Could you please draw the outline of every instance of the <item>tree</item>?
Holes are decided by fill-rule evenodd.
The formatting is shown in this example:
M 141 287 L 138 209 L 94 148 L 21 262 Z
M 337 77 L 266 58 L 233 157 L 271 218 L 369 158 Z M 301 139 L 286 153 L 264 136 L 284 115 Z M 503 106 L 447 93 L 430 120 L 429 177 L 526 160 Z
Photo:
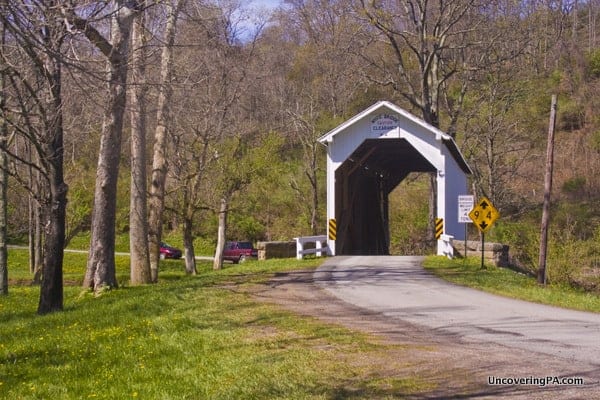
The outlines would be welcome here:
M 169 172 L 172 207 L 182 225 L 186 271 L 191 274 L 196 273 L 195 258 L 193 243 L 196 218 L 201 210 L 218 209 L 202 189 L 207 178 L 213 184 L 212 191 L 216 187 L 214 174 L 222 173 L 211 165 L 222 159 L 223 150 L 220 146 L 230 138 L 237 137 L 255 129 L 252 114 L 241 106 L 242 97 L 249 93 L 248 86 L 252 80 L 255 51 L 255 39 L 250 37 L 244 45 L 240 42 L 236 28 L 239 16 L 236 11 L 242 11 L 235 5 L 223 7 L 211 4 L 196 4 L 187 11 L 187 19 L 181 27 L 183 34 L 178 46 L 180 50 L 176 64 L 178 81 L 183 82 L 175 93 L 173 103 L 179 105 L 175 111 L 177 123 L 172 132 L 173 148 Z M 202 43 L 191 45 L 188 37 L 199 37 L 204 39 Z M 212 176 L 206 172 L 212 168 Z M 240 122 L 243 115 L 246 119 Z
M 461 64 L 452 60 L 448 55 L 455 49 L 466 44 L 451 40 L 455 37 L 462 39 L 464 33 L 459 24 L 475 4 L 475 0 L 457 1 L 440 1 L 431 6 L 427 0 L 399 0 L 389 3 L 389 7 L 369 1 L 360 0 L 362 11 L 371 25 L 377 29 L 386 40 L 392 53 L 391 60 L 379 60 L 370 54 L 365 56 L 372 68 L 380 73 L 381 78 L 369 78 L 380 84 L 390 86 L 403 98 L 419 111 L 424 120 L 435 127 L 440 127 L 439 111 L 442 92 Z M 428 241 L 433 241 L 435 232 L 436 202 L 437 192 L 436 177 L 432 174 L 430 178 L 429 220 L 427 236 Z M 467 85 L 463 85 L 462 93 L 457 100 L 460 106 Z M 416 66 L 416 71 L 410 67 Z
M 286 0 L 287 10 L 278 16 L 278 23 L 292 39 L 285 36 L 279 39 L 282 48 L 293 39 L 294 48 L 289 53 L 288 71 L 265 71 L 283 74 L 287 79 L 278 82 L 281 86 L 274 96 L 281 96 L 277 101 L 283 106 L 275 113 L 282 113 L 281 119 L 287 123 L 283 128 L 302 156 L 301 178 L 292 177 L 290 183 L 299 200 L 307 210 L 308 225 L 311 233 L 315 235 L 323 228 L 323 221 L 319 218 L 322 195 L 320 185 L 324 155 L 324 149 L 316 139 L 325 132 L 341 122 L 357 92 L 362 88 L 359 77 L 355 73 L 358 69 L 358 57 L 349 50 L 357 46 L 359 37 L 356 33 L 362 29 L 355 22 L 347 1 Z M 270 57 L 282 57 L 277 54 Z
M 247 119 L 239 112 L 235 124 L 238 133 L 229 137 L 225 137 L 219 145 L 219 151 L 217 159 L 213 166 L 215 171 L 209 176 L 214 177 L 206 182 L 214 188 L 212 194 L 213 202 L 218 204 L 217 212 L 218 220 L 217 245 L 215 251 L 213 269 L 217 270 L 222 268 L 223 262 L 223 252 L 226 242 L 228 217 L 231 210 L 232 201 L 250 185 L 254 177 L 263 174 L 266 169 L 270 168 L 272 154 L 278 151 L 281 145 L 281 138 L 273 134 L 260 135 L 257 131 L 243 130 L 243 126 L 248 129 Z
M 148 237 L 146 165 L 146 93 L 147 89 L 145 80 L 147 56 L 147 42 L 145 30 L 145 12 L 140 12 L 135 19 L 132 35 L 132 66 L 131 103 L 131 178 L 130 201 L 130 281 L 132 285 L 151 283 Z
M 456 136 L 457 122 L 462 110 L 465 97 L 469 84 L 483 68 L 521 55 L 524 47 L 521 40 L 513 41 L 508 27 L 517 33 L 521 24 L 519 14 L 512 14 L 513 9 L 509 7 L 507 14 L 502 14 L 503 7 L 497 7 L 495 3 L 472 0 L 444 0 L 433 2 L 426 0 L 396 0 L 388 2 L 377 2 L 370 0 L 360 0 L 359 12 L 365 17 L 367 23 L 380 34 L 368 37 L 373 47 L 361 53 L 369 66 L 366 77 L 376 84 L 390 87 L 406 102 L 421 114 L 423 120 L 435 127 L 442 128 L 441 110 L 446 109 L 446 130 L 452 137 Z M 430 200 L 428 240 L 433 241 L 436 206 L 436 176 L 430 175 Z M 383 49 L 378 44 L 380 39 L 385 40 Z
M 165 185 L 167 170 L 167 156 L 168 132 L 172 124 L 170 117 L 170 107 L 173 91 L 172 85 L 173 69 L 173 47 L 175 39 L 178 15 L 185 2 L 184 0 L 165 1 L 165 6 L 167 10 L 167 18 L 162 46 L 160 77 L 155 134 L 154 139 L 150 191 L 148 204 L 149 214 L 148 220 L 149 224 L 149 233 L 148 237 L 149 243 L 151 278 L 152 282 L 156 282 L 158 278 L 160 251 L 160 243 L 162 234 L 163 216 L 165 205 Z
M 7 249 L 8 223 L 7 219 L 8 200 L 7 194 L 8 182 L 8 156 L 7 152 L 9 136 L 8 123 L 3 119 L 0 125 L 0 295 L 8 295 L 8 253 Z M 7 72 L 3 67 L 0 73 L 0 110 L 6 110 L 6 102 Z M 2 23 L 1 31 L 0 46 L 2 46 L 1 52 L 4 53 L 6 30 L 4 23 Z
M 418 111 L 426 122 L 436 127 L 440 127 L 440 114 L 441 102 L 452 77 L 466 68 L 460 50 L 473 45 L 474 39 L 470 37 L 480 26 L 483 21 L 479 19 L 469 18 L 475 16 L 478 4 L 478 0 L 442 1 L 431 3 L 427 0 L 397 0 L 387 3 L 377 3 L 367 0 L 360 0 L 361 10 L 369 22 L 382 36 L 391 54 L 388 58 L 379 57 L 377 53 L 362 53 L 371 68 L 370 72 L 377 72 L 366 76 L 375 83 L 392 87 L 394 91 Z M 460 107 L 462 97 L 458 97 L 454 107 Z M 369 40 L 375 44 L 379 38 L 373 35 Z M 464 95 L 466 88 L 465 81 L 460 94 Z M 454 135 L 454 130 L 451 125 L 448 130 Z
M 128 63 L 130 35 L 136 14 L 142 10 L 142 1 L 135 1 L 116 0 L 109 3 L 110 9 L 108 15 L 111 21 L 110 41 L 92 24 L 93 19 L 80 17 L 77 11 L 85 15 L 90 15 L 89 5 L 85 5 L 79 10 L 73 7 L 63 9 L 66 19 L 76 28 L 81 31 L 96 48 L 107 58 L 109 70 L 107 80 L 108 98 L 104 116 L 96 177 L 96 185 L 94 195 L 94 206 L 92 214 L 91 241 L 86 272 L 83 285 L 97 293 L 106 288 L 116 288 L 118 284 L 116 278 L 114 254 L 115 246 L 115 228 L 117 185 L 120 158 L 121 142 L 126 102 Z M 100 10 L 104 10 L 101 3 Z
M 465 132 L 463 143 L 464 152 L 471 161 L 474 172 L 473 179 L 478 188 L 479 193 L 483 194 L 499 207 L 505 208 L 520 200 L 514 199 L 510 184 L 517 178 L 522 165 L 528 159 L 535 143 L 523 122 L 528 116 L 517 111 L 524 108 L 523 104 L 528 88 L 523 82 L 515 79 L 516 75 L 512 70 L 505 68 L 489 68 L 486 81 L 474 83 L 475 87 L 466 104 L 464 112 Z
M 26 166 L 28 187 L 30 192 L 27 197 L 28 201 L 28 220 L 29 248 L 29 259 L 30 271 L 33 276 L 33 282 L 38 283 L 41 281 L 41 273 L 43 265 L 43 224 L 44 226 L 42 211 L 38 199 L 38 194 L 44 193 L 44 185 L 40 183 L 40 175 L 39 171 L 34 171 L 32 165 L 33 156 L 30 143 L 25 142 L 26 158 L 29 164 Z
M 44 226 L 44 240 L 42 280 L 38 313 L 44 314 L 63 309 L 63 292 L 62 271 L 67 195 L 67 188 L 63 174 L 63 128 L 62 73 L 63 62 L 62 47 L 68 33 L 54 1 L 46 4 L 36 2 L 31 4 L 2 3 L 0 15 L 3 26 L 16 46 L 10 52 L 2 51 L 2 61 L 8 86 L 11 93 L 11 103 L 5 102 L 1 110 L 3 120 L 14 133 L 24 137 L 35 150 L 37 162 L 30 161 L 4 148 L 12 158 L 35 169 L 42 179 L 43 189 L 35 194 L 41 207 Z

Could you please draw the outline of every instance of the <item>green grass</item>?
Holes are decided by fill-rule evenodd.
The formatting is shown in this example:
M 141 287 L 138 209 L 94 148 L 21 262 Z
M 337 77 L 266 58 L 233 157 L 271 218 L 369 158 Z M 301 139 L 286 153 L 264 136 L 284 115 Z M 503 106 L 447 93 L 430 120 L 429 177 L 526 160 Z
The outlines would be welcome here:
M 509 297 L 545 304 L 585 311 L 600 312 L 600 295 L 593 293 L 587 292 L 564 285 L 551 285 L 543 286 L 538 284 L 535 278 L 526 275 L 509 269 L 487 265 L 485 269 L 481 269 L 481 259 L 477 257 L 468 257 L 464 259 L 450 259 L 440 256 L 426 257 L 424 264 L 425 268 L 441 278 L 454 283 Z
M 69 249 L 86 250 L 89 248 L 90 238 L 90 231 L 82 232 L 71 239 L 67 246 Z M 214 255 L 214 244 L 202 238 L 198 237 L 194 241 L 194 246 L 196 255 Z M 163 241 L 176 247 L 183 249 L 183 239 L 181 233 L 176 231 L 163 232 Z M 129 233 L 120 233 L 115 236 L 115 252 L 129 252 L 130 243 L 129 242 Z
M 256 302 L 249 293 L 257 283 L 265 282 L 276 273 L 297 269 L 315 268 L 321 259 L 252 261 L 240 265 L 226 264 L 222 271 L 213 271 L 209 263 L 199 263 L 199 276 L 186 276 L 181 259 L 162 263 L 159 284 L 134 287 L 128 285 L 128 257 L 116 258 L 120 288 L 95 297 L 80 288 L 86 261 L 86 254 L 68 253 L 65 259 L 65 311 L 41 317 L 35 314 L 40 288 L 28 284 L 26 250 L 11 249 L 9 253 L 10 295 L 0 298 L 0 398 L 31 399 L 111 399 L 120 398 L 160 399 L 389 399 L 435 393 L 435 384 L 415 374 L 405 348 L 382 343 L 372 337 L 285 311 L 273 305 Z M 562 287 L 539 287 L 533 279 L 509 270 L 490 267 L 481 271 L 478 257 L 453 261 L 442 257 L 428 257 L 425 266 L 431 271 L 453 282 L 517 298 L 591 311 L 600 311 L 600 300 L 597 296 Z
M 12 283 L 23 284 L 28 284 L 32 277 L 29 271 L 28 262 L 28 251 L 21 249 L 10 249 L 8 261 L 9 279 Z M 87 260 L 87 255 L 82 253 L 64 252 L 63 277 L 66 284 L 71 285 L 81 284 L 86 270 Z M 129 256 L 115 256 L 117 272 L 117 278 L 121 283 L 129 279 Z M 171 264 L 170 260 L 164 263 L 167 267 Z
M 0 298 L 0 398 L 23 399 L 119 399 L 128 398 L 151 399 L 279 399 L 396 398 L 432 389 L 432 385 L 402 370 L 406 366 L 401 347 L 381 344 L 371 337 L 284 311 L 275 306 L 254 301 L 247 291 L 257 283 L 267 281 L 275 273 L 292 269 L 313 268 L 322 261 L 316 259 L 299 261 L 293 260 L 251 261 L 241 265 L 227 264 L 222 271 L 212 271 L 208 263 L 201 263 L 199 276 L 185 276 L 182 261 L 171 261 L 163 264 L 158 285 L 131 287 L 121 280 L 121 289 L 105 292 L 99 298 L 82 291 L 80 285 L 66 285 L 65 290 L 65 311 L 44 316 L 36 315 L 39 287 L 11 284 L 9 296 Z M 75 282 L 81 281 L 86 254 L 71 254 L 65 261 L 65 275 Z M 22 250 L 10 250 L 10 278 L 27 276 L 27 265 Z M 118 263 L 119 276 L 127 276 L 126 263 Z M 398 372 L 389 373 L 390 364 Z M 378 374 L 378 368 L 387 372 Z

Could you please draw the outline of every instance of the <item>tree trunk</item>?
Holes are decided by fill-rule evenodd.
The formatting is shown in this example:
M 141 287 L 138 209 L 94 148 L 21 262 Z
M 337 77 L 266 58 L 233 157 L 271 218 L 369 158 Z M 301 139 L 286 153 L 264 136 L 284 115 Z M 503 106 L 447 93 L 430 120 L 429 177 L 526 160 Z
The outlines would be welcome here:
M 153 150 L 153 156 L 149 203 L 148 205 L 149 211 L 149 233 L 148 237 L 149 243 L 151 278 L 152 282 L 156 282 L 158 278 L 159 263 L 160 257 L 159 246 L 162 235 L 162 223 L 164 207 L 165 186 L 167 167 L 167 160 L 166 156 L 169 106 L 172 96 L 172 88 L 170 83 L 173 69 L 173 46 L 175 38 L 177 17 L 184 0 L 178 0 L 166 6 L 170 9 L 165 30 L 165 42 L 162 49 L 161 62 L 161 84 L 158 97 L 157 118 Z
M 49 190 L 44 207 L 44 246 L 41 292 L 38 307 L 37 314 L 45 314 L 63 309 L 63 263 L 66 223 L 66 211 L 68 187 L 64 181 L 63 164 L 64 155 L 63 138 L 62 102 L 61 85 L 61 70 L 60 61 L 52 59 L 47 61 L 47 67 L 52 77 L 50 90 L 52 102 L 47 108 L 52 112 L 49 116 L 51 124 L 46 133 L 48 137 L 42 144 L 47 171 Z
M 35 228 L 34 205 L 34 201 L 31 195 L 29 195 L 28 200 L 28 243 L 29 265 L 29 270 L 32 275 L 35 270 L 35 249 L 34 245 L 35 235 Z
M 57 161 L 54 169 L 51 173 L 50 193 L 51 193 L 47 207 L 48 213 L 45 226 L 44 257 L 40 298 L 38 306 L 38 314 L 45 314 L 63 309 L 63 271 L 62 271 L 64 251 L 65 228 L 67 197 L 67 185 L 63 182 L 62 161 L 62 154 L 60 158 L 60 168 Z M 56 153 L 62 153 L 62 144 L 59 150 L 58 148 Z
M 36 199 L 33 199 L 33 238 L 32 247 L 30 247 L 31 253 L 33 256 L 32 282 L 36 284 L 41 283 L 43 265 L 44 245 L 43 217 L 41 208 Z
M 146 52 L 144 13 L 140 13 L 136 18 L 132 32 L 132 75 L 131 106 L 131 177 L 130 200 L 130 281 L 132 285 L 146 284 L 151 282 L 148 242 L 148 231 L 146 189 L 146 126 L 145 122 L 146 100 L 145 65 L 147 61 Z
M 43 238 L 44 245 L 43 258 L 35 252 L 35 266 L 42 261 L 42 277 L 38 310 L 38 314 L 45 314 L 63 309 L 63 292 L 62 271 L 65 230 L 67 195 L 68 188 L 64 181 L 63 164 L 64 157 L 63 140 L 63 114 L 61 70 L 62 66 L 61 49 L 65 33 L 65 26 L 61 18 L 54 14 L 57 9 L 55 2 L 50 1 L 38 4 L 33 9 L 28 2 L 13 2 L 14 8 L 3 8 L 1 15 L 4 26 L 9 25 L 16 40 L 27 59 L 21 59 L 22 64 L 3 63 L 2 71 L 10 71 L 10 81 L 17 94 L 16 122 L 23 124 L 16 128 L 30 145 L 24 160 L 30 167 L 35 164 L 36 175 L 29 169 L 29 188 L 36 198 L 34 214 L 36 237 Z M 24 115 L 30 116 L 25 124 L 19 118 Z M 3 122 L 15 123 L 10 116 L 4 118 Z M 37 234 L 37 228 L 43 226 L 46 232 Z M 29 149 L 36 149 L 35 157 Z M 25 88 L 25 92 L 20 92 L 21 85 Z
M 4 134 L 6 129 L 2 128 L 2 142 L 0 150 L 0 295 L 8 295 L 8 270 L 7 231 L 7 185 L 8 181 L 7 166 L 8 168 L 7 156 L 3 148 L 5 143 L 6 136 Z
M 37 284 L 41 283 L 42 260 L 43 254 L 43 240 L 41 207 L 37 199 L 31 193 L 28 198 L 29 214 L 29 225 L 28 229 L 29 243 L 29 265 L 33 283 Z M 28 179 L 29 187 L 34 193 L 42 194 L 41 175 L 37 170 L 35 178 L 33 168 L 30 164 L 28 168 Z M 27 159 L 30 163 L 34 161 L 31 149 L 32 144 L 25 142 L 26 154 Z
M 6 121 L 3 120 L 0 126 L 0 295 L 8 295 L 8 265 L 7 238 L 8 234 L 7 229 L 7 217 L 8 201 L 7 197 L 8 179 L 8 156 L 6 151 L 8 136 L 8 129 Z M 0 84 L 0 110 L 4 110 L 6 106 L 5 101 L 5 90 L 6 86 L 5 75 L 2 73 Z M 4 46 L 4 31 L 3 29 L 2 42 Z
M 184 249 L 185 265 L 186 273 L 192 275 L 196 275 L 197 273 L 193 240 L 194 238 L 192 233 L 193 223 L 192 219 L 185 217 L 183 223 L 183 237 Z
M 109 56 L 108 99 L 108 106 L 104 116 L 96 177 L 96 183 L 92 216 L 91 233 L 91 240 L 86 273 L 84 281 L 84 287 L 90 288 L 97 293 L 106 288 L 117 288 L 114 253 L 115 249 L 115 228 L 117 185 L 120 159 L 122 130 L 126 103 L 126 93 L 129 40 L 134 15 L 132 11 L 123 6 L 114 13 L 111 32 L 113 43 Z
M 226 238 L 227 221 L 228 205 L 228 199 L 224 197 L 221 200 L 220 204 L 218 220 L 218 227 L 217 244 L 214 257 L 213 268 L 214 270 L 218 270 L 222 269 L 223 261 L 223 252 L 225 244 Z

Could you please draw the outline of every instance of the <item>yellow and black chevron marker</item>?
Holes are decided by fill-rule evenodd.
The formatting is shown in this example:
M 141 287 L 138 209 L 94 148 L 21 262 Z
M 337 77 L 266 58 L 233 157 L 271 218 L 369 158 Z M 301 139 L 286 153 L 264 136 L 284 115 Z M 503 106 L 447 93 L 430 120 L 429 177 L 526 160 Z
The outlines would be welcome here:
M 328 228 L 328 238 L 331 240 L 336 240 L 337 230 L 337 226 L 335 217 L 331 219 L 329 219 Z
M 436 218 L 435 225 L 435 238 L 438 239 L 440 238 L 443 232 L 443 218 Z

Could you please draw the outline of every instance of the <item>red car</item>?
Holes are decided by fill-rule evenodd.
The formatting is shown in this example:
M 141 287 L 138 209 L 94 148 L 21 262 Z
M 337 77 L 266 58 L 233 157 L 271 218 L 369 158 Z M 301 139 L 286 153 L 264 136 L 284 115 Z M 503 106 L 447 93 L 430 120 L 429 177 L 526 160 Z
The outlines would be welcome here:
M 178 259 L 182 257 L 182 251 L 179 249 L 171 246 L 161 241 L 160 246 L 160 259 Z
M 233 241 L 231 242 L 227 242 L 224 248 L 223 255 L 223 259 L 231 261 L 236 264 L 241 263 L 245 261 L 249 258 L 257 258 L 258 252 L 253 246 L 252 242 L 246 241 Z

